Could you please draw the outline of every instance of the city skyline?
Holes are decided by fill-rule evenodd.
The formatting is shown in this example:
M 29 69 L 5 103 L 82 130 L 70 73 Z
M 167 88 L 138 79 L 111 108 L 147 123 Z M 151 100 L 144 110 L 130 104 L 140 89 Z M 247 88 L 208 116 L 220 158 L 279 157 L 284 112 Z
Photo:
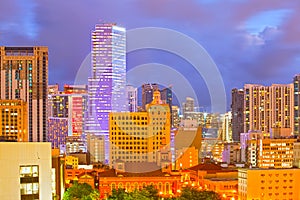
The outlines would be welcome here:
M 49 199 L 56 200 L 89 199 L 97 200 L 104 199 L 172 199 L 176 200 L 195 199 L 229 200 L 268 199 L 300 199 L 300 71 L 298 66 L 300 62 L 300 3 L 275 0 L 193 0 L 179 1 L 99 0 L 62 2 L 46 0 L 41 3 L 35 0 L 12 0 L 1 3 L 0 12 L 0 165 L 0 199 Z
M 187 35 L 192 38 L 205 48 L 216 64 L 224 81 L 227 98 L 227 108 L 229 108 L 231 88 L 241 88 L 246 83 L 271 85 L 271 83 L 291 83 L 294 75 L 300 72 L 297 68 L 300 62 L 299 55 L 299 28 L 295 25 L 299 18 L 299 3 L 295 2 L 269 1 L 262 3 L 258 1 L 237 1 L 223 2 L 215 0 L 213 1 L 187 1 L 183 3 L 170 4 L 157 1 L 145 2 L 137 2 L 133 1 L 121 2 L 114 1 L 106 2 L 93 1 L 88 4 L 83 2 L 61 3 L 51 1 L 40 4 L 34 1 L 16 4 L 16 1 L 6 2 L 1 6 L 0 41 L 1 45 L 12 46 L 23 46 L 42 45 L 49 46 L 49 56 L 51 61 L 49 65 L 49 83 L 73 84 L 78 68 L 90 51 L 90 34 L 94 24 L 105 22 L 115 22 L 129 30 L 144 27 L 161 27 L 171 29 Z M 200 95 L 208 93 L 206 85 L 200 75 L 195 76 L 191 65 L 185 61 L 169 53 L 158 51 L 143 50 L 129 53 L 126 66 L 129 70 L 138 65 L 151 62 L 161 63 L 169 66 L 180 72 L 185 77 L 189 77 L 201 105 L 209 107 L 210 103 L 209 95 Z M 18 26 L 25 31 L 20 34 Z M 78 15 L 74 13 L 84 13 L 84 15 Z M 60 39 L 64 43 L 57 43 Z M 72 10 L 68 9 L 71 4 Z

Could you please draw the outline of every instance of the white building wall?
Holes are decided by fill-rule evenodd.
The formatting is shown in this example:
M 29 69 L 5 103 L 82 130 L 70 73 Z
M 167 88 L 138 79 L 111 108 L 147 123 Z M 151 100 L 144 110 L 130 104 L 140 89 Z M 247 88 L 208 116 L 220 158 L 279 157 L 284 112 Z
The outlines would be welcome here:
M 24 142 L 20 143 L 8 142 L 0 143 L 0 164 L 1 168 L 0 173 L 0 200 L 21 200 L 20 187 L 20 166 L 27 165 L 39 165 L 39 199 L 44 200 L 52 200 L 51 185 L 51 143 Z

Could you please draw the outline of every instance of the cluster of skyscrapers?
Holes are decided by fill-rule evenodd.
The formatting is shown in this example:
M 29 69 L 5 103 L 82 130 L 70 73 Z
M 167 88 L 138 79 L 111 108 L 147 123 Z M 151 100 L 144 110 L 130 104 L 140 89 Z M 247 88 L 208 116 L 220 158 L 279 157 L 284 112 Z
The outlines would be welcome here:
M 300 76 L 296 75 L 294 78 L 293 83 L 287 84 L 273 84 L 270 86 L 266 86 L 254 84 L 246 84 L 243 89 L 232 89 L 232 136 L 234 141 L 240 141 L 240 133 L 247 132 L 250 130 L 259 130 L 263 132 L 272 132 L 272 130 L 280 129 L 283 132 L 289 132 L 290 136 L 298 136 L 299 134 L 299 87 L 299 82 Z
M 217 192 L 223 194 L 225 199 L 265 199 L 294 199 L 300 195 L 296 192 L 298 187 L 291 182 L 300 183 L 300 179 L 293 177 L 299 174 L 300 158 L 300 143 L 298 139 L 300 132 L 300 75 L 296 75 L 291 84 L 275 84 L 268 86 L 253 84 L 246 84 L 243 89 L 232 89 L 231 111 L 223 114 L 206 112 L 196 105 L 193 98 L 187 97 L 181 108 L 172 104 L 172 87 L 163 87 L 155 83 L 146 83 L 141 86 L 141 105 L 138 105 L 138 89 L 126 82 L 126 29 L 111 23 L 97 24 L 91 35 L 91 72 L 87 85 L 64 85 L 62 90 L 56 85 L 48 85 L 48 47 L 0 47 L 0 80 L 1 84 L 0 95 L 0 140 L 5 142 L 51 142 L 52 148 L 63 154 L 65 175 L 63 184 L 69 184 L 80 175 L 79 164 L 108 164 L 114 173 L 135 172 L 145 172 L 161 170 L 177 181 L 172 182 L 162 174 L 152 176 L 161 178 L 155 183 L 165 195 L 179 195 L 181 184 L 188 184 L 206 189 L 219 188 Z M 26 164 L 22 161 L 20 165 L 21 195 L 22 199 L 37 198 L 44 193 L 39 187 L 38 170 L 41 166 L 38 161 L 33 164 Z M 223 178 L 213 179 L 205 174 L 199 176 L 200 171 L 209 171 L 205 165 L 211 166 L 214 170 L 225 174 Z M 131 188 L 146 184 L 137 180 L 133 183 L 124 181 L 119 183 L 121 187 Z M 102 169 L 93 178 L 97 186 L 105 188 L 108 183 L 100 183 L 99 174 L 106 176 Z M 51 156 L 39 155 L 33 143 L 29 148 L 32 157 L 39 158 Z M 257 190 L 252 190 L 254 179 L 257 175 L 261 184 Z M 111 176 L 111 186 L 105 189 L 106 196 L 117 184 Z M 288 188 L 282 188 L 278 184 L 283 179 L 289 181 Z M 275 182 L 278 186 L 263 186 L 266 180 Z M 25 176 L 29 176 L 36 181 L 29 183 Z M 55 162 L 60 167 L 60 158 Z M 284 176 L 281 180 L 273 176 Z M 42 147 L 46 152 L 48 145 Z M 187 168 L 191 171 L 181 171 Z M 138 163 L 135 167 L 131 163 Z M 85 173 L 89 172 L 86 166 Z M 62 188 L 57 188 L 53 193 Z M 51 168 L 45 164 L 46 168 Z M 45 196 L 49 195 L 46 191 Z
M 113 23 L 97 24 L 91 35 L 91 65 L 91 75 L 88 80 L 88 85 L 65 85 L 61 92 L 58 85 L 48 85 L 48 47 L 1 47 L 0 51 L 1 55 L 1 86 L 2 124 L 1 141 L 32 141 L 43 142 L 50 141 L 53 148 L 58 148 L 64 153 L 89 152 L 93 162 L 109 163 L 110 153 L 109 130 L 110 120 L 109 113 L 122 113 L 142 111 L 146 113 L 146 106 L 152 103 L 154 93 L 159 91 L 159 86 L 155 84 L 143 84 L 142 89 L 142 107 L 137 107 L 137 88 L 126 84 L 126 29 Z M 172 92 L 170 87 L 161 90 L 159 95 L 164 103 L 168 104 L 168 116 L 171 112 Z M 164 139 L 170 141 L 170 136 Z M 156 102 L 162 105 L 161 101 Z

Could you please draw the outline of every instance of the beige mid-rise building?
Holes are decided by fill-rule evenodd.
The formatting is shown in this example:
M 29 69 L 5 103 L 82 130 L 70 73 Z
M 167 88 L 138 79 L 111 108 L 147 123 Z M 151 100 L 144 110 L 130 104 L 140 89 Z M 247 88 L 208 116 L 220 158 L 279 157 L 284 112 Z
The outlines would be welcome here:
M 260 130 L 263 132 L 270 132 L 271 128 L 291 128 L 291 132 L 293 132 L 294 126 L 294 91 L 293 84 L 272 84 L 271 86 L 267 86 L 251 84 L 246 84 L 244 87 L 244 131 L 245 133 L 251 130 Z
M 250 132 L 246 133 L 241 133 L 241 161 L 246 162 L 249 166 L 253 167 L 266 168 L 292 168 L 294 160 L 294 144 L 296 141 L 296 139 L 290 138 L 270 138 L 270 134 L 266 133 L 258 132 Z
M 109 138 L 111 143 L 110 154 L 110 163 L 112 164 L 117 160 L 121 160 L 125 162 L 147 162 L 156 163 L 165 160 L 171 161 L 170 148 L 170 134 L 171 130 L 170 117 L 170 109 L 168 104 L 162 104 L 159 91 L 154 91 L 153 96 L 153 101 L 149 104 L 146 105 L 146 112 L 126 112 L 110 113 L 109 122 L 110 125 L 109 130 Z

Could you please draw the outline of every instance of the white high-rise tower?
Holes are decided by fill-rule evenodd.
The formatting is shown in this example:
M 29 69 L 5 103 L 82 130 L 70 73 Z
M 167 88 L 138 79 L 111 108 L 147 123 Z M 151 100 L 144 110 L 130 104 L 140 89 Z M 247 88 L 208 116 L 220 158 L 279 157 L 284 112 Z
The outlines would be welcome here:
M 112 23 L 106 23 L 104 24 L 97 24 L 94 31 L 92 33 L 91 45 L 92 49 L 92 73 L 89 79 L 88 90 L 89 101 L 88 108 L 88 119 L 86 120 L 85 133 L 88 134 L 92 134 L 100 137 L 104 137 L 105 141 L 105 162 L 108 162 L 109 156 L 109 140 L 108 138 L 109 112 L 119 112 L 126 111 L 127 107 L 126 88 L 126 32 L 125 28 L 120 27 Z

